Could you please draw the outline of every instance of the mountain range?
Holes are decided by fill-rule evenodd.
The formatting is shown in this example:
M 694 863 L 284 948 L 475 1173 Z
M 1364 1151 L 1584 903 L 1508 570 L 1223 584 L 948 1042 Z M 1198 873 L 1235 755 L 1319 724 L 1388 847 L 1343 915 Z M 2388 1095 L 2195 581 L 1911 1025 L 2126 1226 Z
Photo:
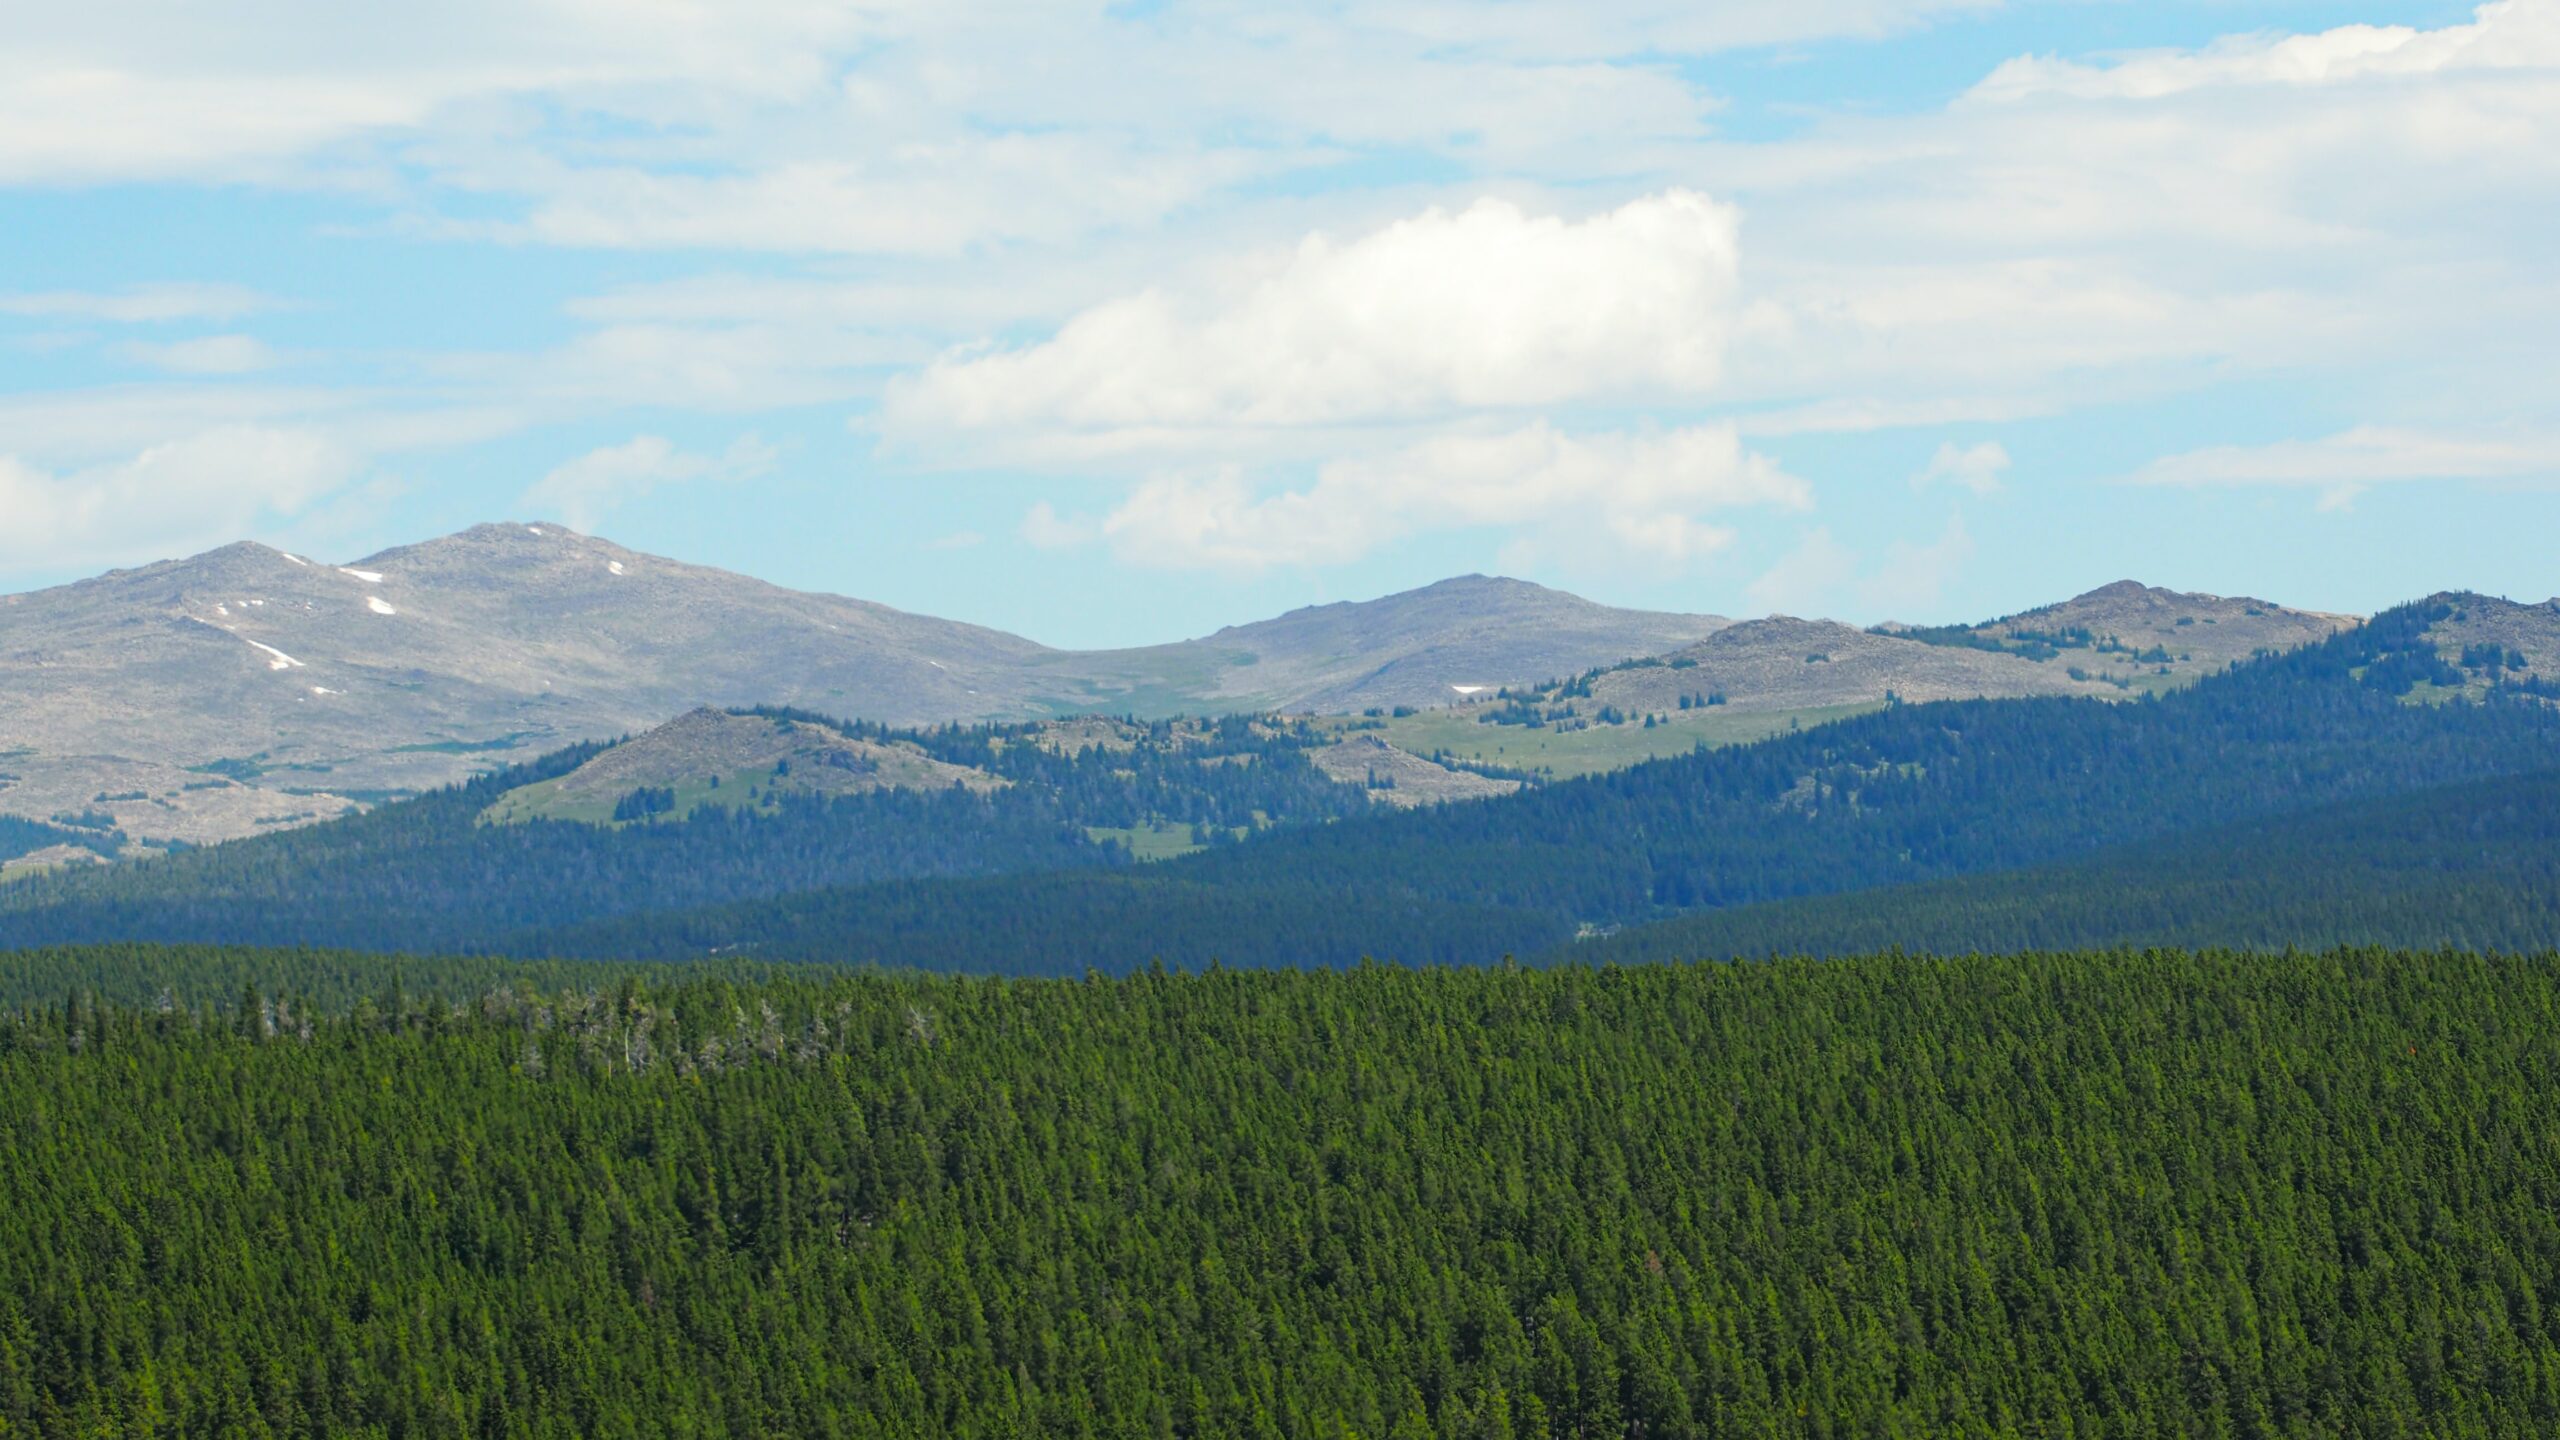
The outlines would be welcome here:
M 646 555 L 551 525 L 491 524 L 340 565 L 247 543 L 0 601 L 0 814 L 83 817 L 136 841 L 202 843 L 329 818 L 382 798 L 421 791 L 574 742 L 642 731 L 698 706 L 792 705 L 898 726 L 1078 715 L 1328 711 L 1449 702 L 1468 687 L 1530 681 L 1681 646 L 1725 625 L 1723 618 L 1613 609 L 1520 581 L 1471 576 L 1372 601 L 1313 607 L 1190 641 L 1117 651 L 1063 651 L 998 631 Z
M 1332 714 L 1375 730 L 1315 756 L 1318 769 L 1394 805 L 1501 794 L 1521 777 L 1602 769 L 1900 701 L 2069 695 L 2121 698 L 2188 682 L 2245 656 L 2298 647 L 2357 622 L 2349 617 L 2120 583 L 2056 605 L 1975 626 L 1859 628 L 1786 616 L 1757 620 L 1618 609 L 1518 580 L 1468 575 L 1381 599 L 1316 606 L 1172 644 L 1103 651 L 1057 650 L 1016 635 L 643 554 L 553 525 L 500 522 L 338 565 L 248 542 L 43 591 L 0 597 L 0 816 L 33 823 L 62 859 L 207 843 L 316 823 L 588 741 L 642 733 L 693 710 L 778 706 L 885 725 L 1061 721 L 1088 715 Z M 2534 623 L 2482 620 L 2482 640 L 2501 625 L 2546 665 Z

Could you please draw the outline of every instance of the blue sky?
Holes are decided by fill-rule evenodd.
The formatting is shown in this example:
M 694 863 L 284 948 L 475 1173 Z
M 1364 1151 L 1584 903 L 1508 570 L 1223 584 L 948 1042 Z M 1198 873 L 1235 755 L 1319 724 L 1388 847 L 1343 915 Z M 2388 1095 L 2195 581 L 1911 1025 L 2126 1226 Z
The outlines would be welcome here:
M 2455 585 L 2539 598 L 2560 589 L 2560 419 L 2549 391 L 2560 319 L 2560 0 L 2367 5 L 2186 0 L 1750 0 L 1214 5 L 465 2 L 384 20 L 302 0 L 223 7 L 162 1 L 24 13 L 0 62 L 0 590 L 29 589 L 250 536 L 342 559 L 494 518 L 555 519 L 643 549 L 1085 646 L 1143 642 L 1470 571 L 1517 574 L 1623 605 L 1938 621 L 2003 613 L 2121 578 L 2358 611 Z

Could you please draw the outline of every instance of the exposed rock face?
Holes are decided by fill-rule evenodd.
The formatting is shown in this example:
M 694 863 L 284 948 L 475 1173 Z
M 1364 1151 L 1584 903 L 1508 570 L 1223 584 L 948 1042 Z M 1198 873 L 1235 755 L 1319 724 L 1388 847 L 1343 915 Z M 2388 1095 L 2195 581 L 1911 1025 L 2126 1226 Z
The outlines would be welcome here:
M 1321 770 L 1341 782 L 1365 787 L 1373 801 L 1405 808 L 1508 794 L 1520 788 L 1519 781 L 1495 778 L 1449 767 L 1395 747 L 1371 735 L 1361 735 L 1310 752 L 1310 760 Z
M 897 725 L 1101 712 L 1147 715 L 1449 703 L 1456 684 L 1529 682 L 1689 642 L 1722 621 L 1610 609 L 1526 583 L 1471 577 L 1369 602 L 1315 608 L 1198 640 L 1128 651 L 1060 652 L 1014 635 L 641 554 L 551 525 L 491 524 L 340 566 L 250 543 L 0 600 L 0 770 L 0 812 L 47 819 L 73 797 L 135 795 L 107 807 L 131 840 L 204 842 L 324 817 L 381 796 L 437 786 L 574 741 L 638 733 L 693 708 L 776 704 Z

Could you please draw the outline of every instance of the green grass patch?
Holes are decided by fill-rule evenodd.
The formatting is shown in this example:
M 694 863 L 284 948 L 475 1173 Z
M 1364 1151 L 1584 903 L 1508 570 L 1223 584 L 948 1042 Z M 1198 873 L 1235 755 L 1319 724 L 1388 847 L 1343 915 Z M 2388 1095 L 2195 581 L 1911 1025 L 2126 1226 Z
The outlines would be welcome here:
M 1171 859 L 1206 848 L 1194 841 L 1192 827 L 1186 823 L 1152 822 L 1134 827 L 1084 827 L 1088 837 L 1097 843 L 1118 843 L 1127 848 L 1135 860 L 1149 862 Z
M 523 731 L 485 740 L 448 740 L 410 744 L 394 747 L 387 753 L 400 754 L 416 753 L 467 754 L 500 751 L 516 748 L 519 742 L 536 734 L 532 731 Z

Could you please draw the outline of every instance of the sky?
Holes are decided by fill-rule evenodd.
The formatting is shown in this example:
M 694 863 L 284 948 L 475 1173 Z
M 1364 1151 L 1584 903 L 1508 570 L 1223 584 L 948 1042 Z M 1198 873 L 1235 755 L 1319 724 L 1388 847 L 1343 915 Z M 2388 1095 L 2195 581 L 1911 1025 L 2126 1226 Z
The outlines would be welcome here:
M 656 553 L 1085 647 L 1143 643 L 1471 572 L 1510 574 L 1630 607 L 1940 623 L 2009 613 L 2122 578 L 2357 613 L 2450 587 L 2543 599 L 2560 580 L 2560 0 L 2479 5 L 2138 0 L 1396 0 L 1311 4 L 506 0 L 369 8 L 300 0 L 0 4 L 0 592 L 32 589 L 248 538 L 343 560 L 494 519 L 553 520 Z

